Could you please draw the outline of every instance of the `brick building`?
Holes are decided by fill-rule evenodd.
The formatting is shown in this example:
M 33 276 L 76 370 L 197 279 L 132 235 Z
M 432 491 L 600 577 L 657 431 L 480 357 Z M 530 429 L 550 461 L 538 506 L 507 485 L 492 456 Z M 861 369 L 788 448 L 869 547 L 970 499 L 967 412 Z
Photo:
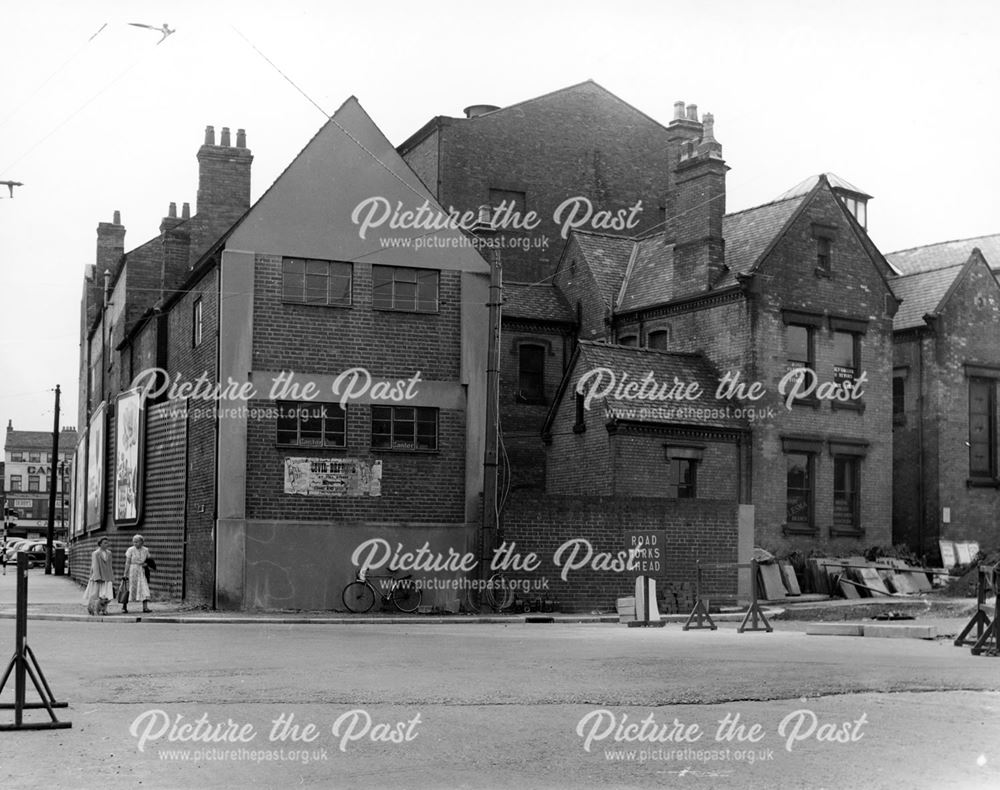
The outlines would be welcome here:
M 75 428 L 62 428 L 58 440 L 59 456 L 53 460 L 52 451 L 53 438 L 51 432 L 15 430 L 11 421 L 6 430 L 4 450 L 3 481 L 7 509 L 16 514 L 16 521 L 7 530 L 8 537 L 29 537 L 43 534 L 48 525 L 50 490 L 54 484 L 57 493 L 54 525 L 56 537 L 65 538 L 71 517 L 73 472 L 73 456 L 78 435 Z
M 1000 373 L 1000 285 L 979 245 L 1000 257 L 1000 235 L 945 243 L 888 254 L 888 261 L 903 273 L 891 282 L 902 304 L 894 320 L 893 396 L 893 541 L 934 558 L 938 554 L 937 540 L 978 540 L 985 549 L 1000 545 L 1000 474 L 997 467 L 998 424 L 997 387 Z
M 83 307 L 90 357 L 80 369 L 93 372 L 86 389 L 91 441 L 105 432 L 103 460 L 109 470 L 115 461 L 121 393 L 136 385 L 146 390 L 142 512 L 120 524 L 106 495 L 96 518 L 88 519 L 76 550 L 86 552 L 103 529 L 120 543 L 139 529 L 159 559 L 153 590 L 224 608 L 340 609 L 341 591 L 353 574 L 352 551 L 366 539 L 409 550 L 476 547 L 481 505 L 488 267 L 463 231 L 447 227 L 428 233 L 365 228 L 358 206 L 418 202 L 426 213 L 442 210 L 353 97 L 340 108 L 254 205 L 249 204 L 249 155 L 242 130 L 233 148 L 226 129 L 219 147 L 210 128 L 201 151 L 197 215 L 168 216 L 157 238 L 121 257 L 122 229 L 99 227 L 98 264 L 119 255 L 102 298 L 97 273 L 89 272 Z M 453 606 L 455 595 L 441 595 L 424 603 Z M 157 280 L 155 300 L 142 276 Z

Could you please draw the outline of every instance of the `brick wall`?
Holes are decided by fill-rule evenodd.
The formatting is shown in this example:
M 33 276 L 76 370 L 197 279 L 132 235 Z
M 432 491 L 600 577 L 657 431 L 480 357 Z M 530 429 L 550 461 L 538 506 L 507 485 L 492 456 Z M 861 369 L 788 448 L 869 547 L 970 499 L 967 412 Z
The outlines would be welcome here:
M 634 573 L 595 570 L 592 562 L 585 568 L 568 572 L 566 581 L 561 578 L 562 568 L 554 563 L 556 552 L 565 542 L 582 538 L 588 540 L 594 553 L 608 553 L 616 557 L 625 550 L 626 530 L 664 530 L 666 534 L 665 566 L 662 574 L 655 577 L 661 590 L 668 584 L 694 583 L 696 561 L 720 563 L 737 561 L 737 504 L 700 500 L 635 499 L 627 497 L 556 496 L 520 492 L 513 497 L 503 515 L 503 538 L 521 553 L 535 552 L 543 562 L 535 573 L 508 573 L 513 579 L 548 579 L 546 596 L 558 599 L 562 611 L 614 611 L 616 598 L 634 594 Z M 736 568 L 704 572 L 703 583 L 704 594 L 711 597 L 736 597 Z
M 187 533 L 185 584 L 187 600 L 196 603 L 211 603 L 214 595 L 214 543 L 216 467 L 216 422 L 211 401 L 190 400 L 187 435 L 186 521 Z M 210 383 L 217 381 L 218 271 L 214 267 L 172 306 L 167 323 L 168 341 L 167 364 L 172 376 L 179 375 L 181 381 L 192 382 L 205 372 Z M 193 346 L 193 302 L 202 298 L 203 338 L 200 346 Z
M 535 211 L 542 223 L 532 232 L 511 232 L 510 236 L 547 237 L 550 245 L 542 250 L 505 249 L 503 266 L 512 279 L 531 283 L 551 274 L 566 242 L 552 217 L 558 205 L 570 197 L 583 196 L 594 202 L 594 210 L 619 211 L 643 200 L 638 226 L 627 232 L 641 234 L 663 220 L 660 210 L 668 185 L 667 129 L 594 84 L 586 83 L 474 119 L 450 119 L 440 128 L 439 201 L 464 211 L 489 202 L 490 188 L 524 192 L 527 211 Z M 423 158 L 421 151 L 404 152 L 404 158 Z

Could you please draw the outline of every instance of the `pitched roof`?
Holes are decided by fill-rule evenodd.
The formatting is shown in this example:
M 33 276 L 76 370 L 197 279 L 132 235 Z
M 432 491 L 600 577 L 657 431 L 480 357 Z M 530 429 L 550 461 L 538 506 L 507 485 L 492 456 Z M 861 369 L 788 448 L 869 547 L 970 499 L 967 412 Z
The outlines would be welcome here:
M 886 254 L 885 257 L 896 271 L 904 275 L 965 263 L 974 248 L 979 248 L 991 269 L 996 270 L 1000 269 L 1000 233 L 960 240 L 954 240 L 902 250 Z
M 727 271 L 715 287 L 720 288 L 736 285 L 738 275 L 752 270 L 787 223 L 806 199 L 806 194 L 793 197 L 726 215 L 723 219 L 723 233 Z M 673 263 L 673 245 L 665 243 L 665 234 L 657 234 L 637 241 L 635 259 L 617 309 L 623 311 L 636 310 L 702 292 L 704 284 L 676 278 Z
M 582 376 L 597 368 L 605 368 L 613 372 L 616 381 L 608 396 L 598 397 L 597 393 L 610 383 L 610 378 L 588 380 L 583 393 L 586 398 L 593 383 L 596 391 L 590 409 L 597 403 L 602 404 L 608 416 L 625 421 L 650 424 L 692 425 L 717 428 L 738 429 L 746 427 L 746 420 L 733 416 L 732 402 L 716 400 L 715 393 L 719 380 L 718 372 L 702 354 L 670 352 L 636 347 L 628 347 L 580 340 L 574 364 L 568 373 L 570 386 L 565 388 L 573 392 Z M 663 399 L 631 399 L 615 396 L 617 386 L 627 381 L 639 382 L 650 376 L 658 391 L 668 389 L 678 382 L 682 385 L 697 384 L 701 395 L 694 400 Z
M 602 298 L 608 308 L 614 307 L 618 297 L 635 245 L 633 238 L 580 231 L 574 231 L 573 236 L 582 255 L 584 263 L 592 273 Z
M 831 172 L 821 174 L 813 175 L 807 178 L 778 197 L 777 201 L 808 194 L 816 185 L 819 181 L 824 175 L 832 188 L 839 189 L 850 192 L 869 198 L 873 197 L 844 179 Z
M 7 429 L 6 434 L 5 451 L 33 450 L 52 452 L 52 433 L 48 431 L 23 431 Z M 59 435 L 59 452 L 71 452 L 76 449 L 77 439 L 77 431 L 70 429 L 62 429 Z
M 937 311 L 952 285 L 965 266 L 964 262 L 937 269 L 901 276 L 891 280 L 891 287 L 896 295 L 902 302 L 893 320 L 894 331 L 924 326 L 923 315 Z
M 574 323 L 575 318 L 570 307 L 556 286 L 549 284 L 533 284 L 510 282 L 504 284 L 504 296 L 503 317 Z

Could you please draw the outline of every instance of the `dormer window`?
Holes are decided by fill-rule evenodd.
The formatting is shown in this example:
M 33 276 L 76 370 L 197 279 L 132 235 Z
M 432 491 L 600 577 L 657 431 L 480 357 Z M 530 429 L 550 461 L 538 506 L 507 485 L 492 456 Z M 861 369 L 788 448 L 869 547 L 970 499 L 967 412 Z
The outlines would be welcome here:
M 862 227 L 867 229 L 867 200 L 859 197 L 849 196 L 845 194 L 841 198 L 848 210 Z

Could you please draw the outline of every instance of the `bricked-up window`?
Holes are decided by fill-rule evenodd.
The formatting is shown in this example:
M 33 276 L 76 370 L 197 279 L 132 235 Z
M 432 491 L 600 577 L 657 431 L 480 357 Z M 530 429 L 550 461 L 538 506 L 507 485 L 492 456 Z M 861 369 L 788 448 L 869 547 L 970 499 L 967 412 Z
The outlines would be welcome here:
M 667 481 L 667 491 L 666 496 L 670 498 L 696 498 L 696 482 L 697 460 L 686 458 L 673 458 L 669 461 Z
M 203 304 L 201 296 L 194 301 L 192 315 L 192 343 L 195 348 L 202 343 L 203 337 L 203 312 L 202 308 Z
M 855 333 L 836 330 L 833 334 L 833 355 L 834 379 L 836 383 L 851 382 L 857 378 L 860 372 L 860 336 Z
M 544 386 L 544 374 L 546 349 L 542 346 L 531 344 L 523 344 L 519 346 L 518 400 L 522 402 L 544 402 L 545 397 Z
M 786 471 L 787 483 L 786 487 L 787 515 L 788 525 L 802 527 L 812 526 L 813 521 L 814 481 L 814 456 L 810 453 L 793 453 L 786 453 Z
M 834 456 L 834 494 L 833 527 L 843 530 L 857 530 L 860 523 L 859 518 L 860 458 L 845 456 Z
M 985 477 L 994 478 L 996 474 L 996 451 L 995 418 L 996 399 L 994 381 L 987 379 L 969 378 L 969 471 L 970 477 Z
M 282 300 L 286 302 L 332 306 L 351 306 L 353 264 L 345 262 L 285 257 L 282 261 Z
M 437 449 L 438 421 L 438 412 L 437 408 L 389 406 L 373 406 L 371 407 L 372 423 L 372 434 L 371 445 L 373 449 L 401 449 L 431 451 Z
M 37 475 L 28 475 L 28 492 L 40 492 L 40 477 Z
M 398 310 L 416 312 L 438 312 L 439 272 L 435 270 L 375 265 L 372 268 L 373 292 L 373 308 L 383 310 Z
M 10 491 L 22 491 L 22 475 L 10 475 Z
M 664 350 L 668 350 L 669 340 L 669 330 L 656 330 L 649 333 L 647 337 L 647 347 L 651 349 Z
M 336 403 L 312 403 L 278 402 L 277 443 L 281 445 L 329 447 L 346 447 L 346 413 L 344 407 Z
M 513 212 L 517 212 L 522 219 L 526 212 L 526 193 L 521 191 L 490 188 L 489 193 L 489 201 L 490 205 L 494 210 L 501 209 L 498 219 L 503 220 L 509 210 L 513 219 Z

